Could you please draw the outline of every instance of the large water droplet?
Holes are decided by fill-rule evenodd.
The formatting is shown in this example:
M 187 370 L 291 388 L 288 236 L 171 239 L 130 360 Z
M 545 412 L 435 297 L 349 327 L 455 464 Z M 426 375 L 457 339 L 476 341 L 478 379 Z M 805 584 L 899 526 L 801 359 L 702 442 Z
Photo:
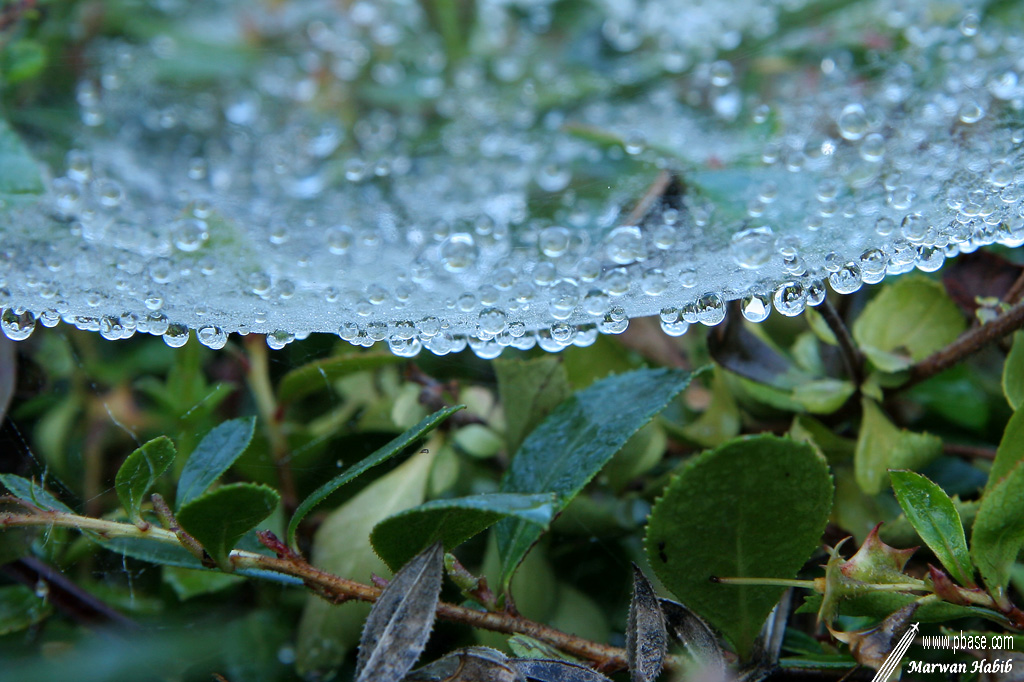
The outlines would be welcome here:
M 829 274 L 828 279 L 834 291 L 841 294 L 847 294 L 852 293 L 861 288 L 862 283 L 860 267 L 856 264 L 852 262 L 847 262 L 836 271 Z
M 36 322 L 34 314 L 29 311 L 22 311 L 18 312 L 13 309 L 5 309 L 0 317 L 0 328 L 9 339 L 17 341 L 27 339 L 32 333 L 35 328 Z
M 853 103 L 845 106 L 837 119 L 837 124 L 840 134 L 844 139 L 852 141 L 860 140 L 868 132 L 869 122 L 862 104 Z
M 744 318 L 752 322 L 758 323 L 763 321 L 769 316 L 771 308 L 771 302 L 769 297 L 763 294 L 755 293 L 744 297 L 741 302 L 741 310 Z
M 726 311 L 724 302 L 721 296 L 715 293 L 706 293 L 699 298 L 695 305 L 695 310 L 698 321 L 708 326 L 713 326 L 722 322 L 725 318 Z
M 770 227 L 762 226 L 743 230 L 734 234 L 730 241 L 730 251 L 736 263 L 746 269 L 756 269 L 761 267 L 769 261 L 773 253 L 774 235 Z
M 806 304 L 806 293 L 803 286 L 797 282 L 789 282 L 780 286 L 776 291 L 773 297 L 773 300 L 776 310 L 783 315 L 788 316 L 795 316 L 802 313 Z
M 440 252 L 442 263 L 445 269 L 454 273 L 463 272 L 475 264 L 477 256 L 477 250 L 473 235 L 467 233 L 454 233 L 441 243 Z

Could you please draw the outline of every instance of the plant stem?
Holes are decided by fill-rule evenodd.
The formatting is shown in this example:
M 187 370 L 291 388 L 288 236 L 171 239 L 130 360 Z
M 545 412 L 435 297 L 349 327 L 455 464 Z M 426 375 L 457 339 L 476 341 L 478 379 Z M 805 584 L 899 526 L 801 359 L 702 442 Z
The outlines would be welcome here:
M 949 345 L 924 359 L 909 368 L 907 381 L 896 390 L 904 390 L 920 383 L 952 367 L 967 357 L 977 352 L 987 345 L 1007 335 L 1024 327 L 1024 303 L 1018 303 L 996 319 L 964 333 Z
M 276 400 L 269 375 L 269 350 L 264 338 L 258 335 L 250 335 L 244 340 L 248 359 L 247 380 L 271 446 L 271 452 L 278 475 L 283 504 L 286 510 L 294 510 L 297 505 L 297 494 L 289 460 L 289 447 L 282 426 L 283 415 Z
M 864 356 L 856 346 L 848 328 L 827 296 L 817 310 L 836 338 L 848 376 L 855 386 L 859 387 L 864 381 Z
M 985 459 L 994 460 L 997 452 L 996 448 L 949 443 L 943 443 L 943 451 L 945 454 L 959 457 L 967 459 Z
M 770 586 L 793 587 L 805 589 L 815 589 L 815 584 L 813 580 L 808 580 L 765 578 L 723 577 L 712 577 L 712 582 L 724 584 L 755 586 Z

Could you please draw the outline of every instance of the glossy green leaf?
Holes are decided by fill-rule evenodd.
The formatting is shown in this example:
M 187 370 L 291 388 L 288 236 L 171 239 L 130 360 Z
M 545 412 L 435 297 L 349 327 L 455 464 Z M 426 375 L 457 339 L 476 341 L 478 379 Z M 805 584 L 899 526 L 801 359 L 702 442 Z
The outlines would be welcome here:
M 0 119 L 0 196 L 9 201 L 37 196 L 45 190 L 39 166 L 20 139 L 5 120 Z
M 502 481 L 501 489 L 506 492 L 539 493 L 554 492 L 558 497 L 555 506 L 556 513 L 568 504 L 626 442 L 635 433 L 666 406 L 668 402 L 688 385 L 693 374 L 681 370 L 645 369 L 604 379 L 579 392 L 564 402 L 528 436 L 514 457 Z M 499 551 L 502 562 L 502 588 L 507 587 L 514 571 L 541 533 L 536 525 L 519 519 L 506 519 L 496 526 Z
M 235 483 L 222 486 L 191 500 L 178 510 L 177 519 L 184 530 L 194 537 L 220 566 L 227 567 L 227 556 L 241 538 L 274 511 L 280 501 L 280 495 L 268 486 L 249 483 Z
M 932 461 L 942 453 L 942 442 L 938 437 L 925 433 L 915 433 L 896 427 L 882 411 L 875 401 L 865 397 L 861 400 L 863 416 L 860 431 L 854 455 L 854 467 L 857 483 L 866 494 L 873 495 L 882 492 L 888 485 L 888 469 L 905 469 L 916 470 Z
M 553 516 L 555 499 L 553 494 L 492 493 L 460 498 L 434 500 L 387 518 L 372 529 L 371 540 L 375 551 L 393 570 L 403 565 L 422 550 L 438 541 L 443 543 L 445 550 L 450 550 L 486 529 L 503 518 L 513 517 L 535 525 L 541 530 L 546 530 Z
M 1009 581 L 1011 567 L 1024 544 L 1024 463 L 1018 463 L 996 484 L 984 492 L 974 523 L 971 542 L 971 556 L 988 590 L 998 599 L 1002 597 Z
M 556 355 L 548 355 L 528 360 L 498 359 L 493 364 L 506 420 L 506 442 L 510 453 L 516 452 L 526 437 L 562 402 L 573 393 L 562 358 Z
M 371 547 L 369 537 L 374 526 L 385 518 L 423 502 L 434 453 L 421 450 L 390 472 L 374 481 L 327 517 L 313 538 L 312 564 L 331 573 L 364 582 L 369 581 L 371 574 L 388 575 L 388 568 Z M 297 667 L 301 674 L 336 670 L 348 651 L 359 639 L 363 623 L 369 611 L 368 604 L 333 605 L 316 596 L 310 595 L 300 622 L 296 643 Z
M 289 523 L 287 531 L 287 543 L 294 545 L 295 534 L 299 524 L 312 509 L 334 492 L 370 469 L 390 459 L 418 440 L 464 406 L 459 405 L 440 410 L 430 415 L 417 424 L 376 451 L 348 468 L 343 472 L 320 487 L 303 500 L 296 510 Z
M 66 505 L 34 481 L 12 474 L 0 474 L 0 480 L 10 493 L 17 498 L 28 501 L 43 509 L 70 513 L 74 513 L 72 509 Z
M 1014 333 L 1012 346 L 1004 364 L 1002 379 L 1003 392 L 1012 408 L 1017 411 L 1024 400 L 1024 332 Z
M 1005 428 L 997 450 L 996 456 L 989 471 L 989 476 L 986 489 L 991 489 L 1009 473 L 1024 457 L 1024 410 L 1018 410 L 1012 415 Z
M 52 612 L 52 608 L 46 600 L 39 597 L 28 587 L 21 585 L 7 585 L 0 588 L 0 636 L 6 635 L 26 629 L 42 621 Z
M 319 390 L 330 388 L 334 380 L 350 374 L 374 369 L 403 362 L 406 360 L 389 352 L 363 353 L 356 352 L 326 358 L 309 363 L 289 372 L 282 378 L 278 388 L 278 401 L 287 404 Z
M 209 431 L 196 447 L 190 456 L 183 469 L 178 481 L 176 505 L 179 510 L 205 492 L 243 453 L 251 442 L 255 427 L 255 417 L 247 417 L 226 421 Z
M 164 435 L 146 443 L 130 454 L 118 470 L 115 480 L 115 488 L 121 503 L 127 511 L 131 521 L 138 521 L 141 507 L 149 490 L 161 475 L 169 468 L 176 458 L 176 451 L 171 440 Z
M 973 570 L 968 550 L 962 521 L 951 499 L 939 486 L 924 476 L 910 471 L 895 470 L 889 472 L 893 490 L 902 509 L 923 540 L 954 579 L 962 586 L 974 587 Z
M 865 308 L 853 325 L 853 337 L 874 366 L 885 372 L 896 372 L 906 368 L 956 339 L 966 328 L 966 321 L 955 303 L 949 298 L 940 282 L 923 277 L 906 277 L 884 288 Z
M 715 577 L 749 577 L 792 578 L 818 546 L 829 515 L 834 492 L 826 461 L 808 445 L 775 436 L 763 435 L 735 440 L 690 460 L 673 480 L 652 509 L 645 540 L 648 561 L 663 584 L 691 609 L 710 623 L 733 643 L 741 657 L 748 656 L 765 619 L 785 589 L 781 587 L 725 585 L 712 582 Z

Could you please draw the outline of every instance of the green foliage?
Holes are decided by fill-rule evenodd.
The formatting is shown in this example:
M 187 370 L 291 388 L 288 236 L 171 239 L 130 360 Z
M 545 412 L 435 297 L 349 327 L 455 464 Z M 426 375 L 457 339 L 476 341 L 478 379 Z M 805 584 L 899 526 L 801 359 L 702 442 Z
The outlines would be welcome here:
M 986 587 L 1000 600 L 1006 600 L 1005 591 L 1010 579 L 1010 570 L 1024 544 L 1024 464 L 1018 463 L 996 484 L 985 491 L 973 526 L 971 544 L 971 555 Z
M 271 514 L 280 502 L 280 495 L 274 490 L 266 486 L 248 483 L 235 483 L 223 486 L 191 499 L 180 507 L 176 516 L 183 529 L 195 538 L 211 556 L 218 566 L 230 571 L 230 563 L 227 559 L 228 554 L 245 534 Z
M 130 519 L 137 522 L 141 520 L 140 511 L 146 495 L 156 482 L 174 462 L 177 454 L 173 444 L 169 438 L 162 436 L 148 442 L 129 455 L 118 470 L 115 480 L 115 486 L 118 496 Z
M 48 601 L 40 597 L 27 587 L 20 585 L 0 586 L 0 636 L 6 635 L 24 630 L 46 619 L 53 611 L 52 606 Z
M 501 401 L 506 406 L 506 440 L 509 452 L 517 452 L 525 439 L 556 407 L 570 396 L 572 392 L 565 366 L 559 356 L 546 356 L 528 360 L 508 359 L 497 359 L 494 364 Z
M 390 353 L 375 352 L 377 353 L 350 353 L 331 357 L 309 363 L 287 373 L 278 384 L 277 395 L 279 402 L 287 404 L 320 390 L 329 388 L 335 380 L 349 375 L 399 363 L 402 359 Z
M 42 193 L 44 188 L 38 164 L 7 122 L 0 118 L 0 199 L 9 202 L 19 202 L 34 198 Z
M 201 495 L 234 464 L 251 442 L 255 427 L 255 418 L 241 418 L 222 423 L 207 433 L 190 456 L 180 474 L 177 488 L 176 505 L 180 511 L 187 504 Z
M 1011 349 L 1007 356 L 1002 374 L 1002 387 L 1007 400 L 1013 409 L 1017 410 L 1024 401 L 1024 332 L 1017 332 L 1013 337 L 1013 341 Z
M 887 487 L 887 469 L 917 469 L 929 463 L 941 454 L 942 440 L 929 434 L 920 434 L 896 427 L 882 411 L 875 401 L 866 397 L 861 400 L 863 417 L 854 457 L 856 480 L 866 494 L 878 494 Z

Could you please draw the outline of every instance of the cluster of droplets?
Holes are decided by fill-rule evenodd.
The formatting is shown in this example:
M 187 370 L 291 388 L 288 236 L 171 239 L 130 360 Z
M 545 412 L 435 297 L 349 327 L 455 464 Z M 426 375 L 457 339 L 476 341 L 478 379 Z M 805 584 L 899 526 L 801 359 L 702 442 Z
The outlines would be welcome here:
M 1024 130 L 1013 126 L 1024 106 L 1023 42 L 1010 32 L 986 26 L 965 6 L 957 22 L 937 23 L 922 4 L 877 0 L 868 14 L 840 14 L 838 38 L 862 42 L 875 15 L 886 17 L 881 38 L 907 43 L 898 51 L 861 43 L 878 77 L 866 83 L 849 53 L 838 49 L 786 75 L 757 73 L 758 64 L 722 58 L 745 38 L 755 40 L 804 2 L 748 2 L 744 11 L 701 2 L 602 0 L 591 7 L 599 22 L 586 51 L 613 60 L 601 87 L 629 91 L 603 100 L 581 97 L 579 65 L 552 62 L 548 29 L 559 7 L 550 3 L 482 2 L 472 43 L 481 54 L 455 62 L 417 4 L 395 0 L 327 11 L 316 2 L 295 2 L 296 12 L 246 6 L 246 25 L 265 46 L 252 73 L 236 71 L 240 36 L 216 35 L 204 47 L 223 52 L 197 73 L 189 41 L 173 31 L 146 41 L 113 40 L 96 48 L 96 68 L 76 90 L 83 128 L 43 202 L 6 212 L 0 264 L 0 330 L 15 340 L 62 321 L 113 340 L 151 333 L 177 348 L 194 335 L 211 349 L 225 346 L 229 334 L 263 333 L 272 349 L 325 330 L 361 347 L 385 342 L 398 356 L 470 350 L 488 359 L 508 348 L 555 351 L 625 330 L 631 317 L 657 314 L 666 334 L 681 336 L 694 324 L 719 325 L 731 300 L 752 323 L 777 313 L 791 317 L 824 301 L 827 287 L 844 294 L 910 270 L 935 271 L 948 258 L 992 243 L 1024 244 Z M 169 26 L 222 26 L 239 5 L 222 0 L 166 17 Z M 738 86 L 753 74 L 766 83 L 755 100 Z M 417 107 L 393 106 L 398 97 L 414 97 Z

